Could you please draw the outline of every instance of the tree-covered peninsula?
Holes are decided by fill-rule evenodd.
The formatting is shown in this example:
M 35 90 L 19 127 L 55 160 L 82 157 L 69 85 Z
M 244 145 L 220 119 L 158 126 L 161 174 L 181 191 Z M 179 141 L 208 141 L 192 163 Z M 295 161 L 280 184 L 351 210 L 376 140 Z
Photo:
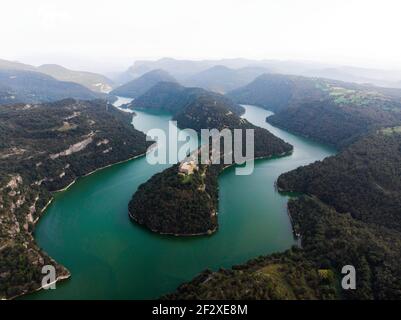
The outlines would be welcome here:
M 129 214 L 132 219 L 153 231 L 164 234 L 188 235 L 212 234 L 218 227 L 218 174 L 230 164 L 224 164 L 222 160 L 225 155 L 223 142 L 221 143 L 220 164 L 206 163 L 201 163 L 198 157 L 198 153 L 154 176 L 140 187 L 134 195 L 129 205 Z M 201 129 L 227 129 L 231 132 L 235 129 L 254 129 L 255 143 L 255 150 L 253 157 L 258 158 L 263 157 L 282 156 L 292 151 L 292 146 L 276 137 L 266 130 L 255 126 L 232 112 L 223 102 L 214 100 L 213 95 L 199 97 L 174 116 L 180 128 L 190 128 L 200 132 Z M 234 165 L 236 160 L 230 155 Z M 198 161 L 193 161 L 195 156 Z M 242 141 L 245 145 L 245 137 Z

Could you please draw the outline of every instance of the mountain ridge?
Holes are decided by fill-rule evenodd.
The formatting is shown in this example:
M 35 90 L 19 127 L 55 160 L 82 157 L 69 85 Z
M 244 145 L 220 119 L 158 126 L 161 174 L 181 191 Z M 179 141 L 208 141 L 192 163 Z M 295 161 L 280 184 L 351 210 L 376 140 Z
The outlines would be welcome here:
M 161 69 L 156 69 L 148 72 L 137 78 L 114 89 L 110 94 L 118 96 L 128 97 L 132 98 L 136 98 L 143 94 L 150 89 L 155 85 L 160 82 L 177 82 L 175 78 L 168 73 L 168 72 Z
M 60 81 L 72 82 L 80 84 L 93 91 L 96 92 L 106 93 L 110 91 L 113 85 L 113 81 L 109 79 L 103 75 L 97 73 L 84 71 L 77 71 L 69 69 L 57 64 L 44 64 L 38 67 L 31 65 L 15 61 L 11 61 L 0 59 L 0 70 L 11 71 L 17 70 L 22 71 L 26 71 L 39 72 L 51 76 L 56 79 Z
M 74 98 L 84 100 L 88 100 L 104 98 L 105 96 L 99 93 L 94 92 L 79 84 L 72 82 L 59 81 L 52 77 L 35 71 L 19 70 L 0 70 L 0 104 L 27 103 L 37 103 L 54 101 L 69 98 Z

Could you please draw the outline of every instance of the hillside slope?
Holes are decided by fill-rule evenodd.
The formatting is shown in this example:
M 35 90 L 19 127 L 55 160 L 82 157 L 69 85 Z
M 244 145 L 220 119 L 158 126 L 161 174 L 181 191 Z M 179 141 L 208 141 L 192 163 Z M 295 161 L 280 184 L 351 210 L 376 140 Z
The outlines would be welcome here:
M 292 105 L 296 105 L 298 102 L 306 100 L 318 100 L 327 96 L 327 93 L 320 87 L 316 85 L 316 81 L 312 78 L 275 74 L 262 74 L 253 81 L 245 86 L 229 92 L 227 94 L 232 100 L 238 103 L 243 104 L 257 105 L 268 109 L 275 112 L 285 109 Z
M 238 103 L 260 105 L 277 113 L 266 120 L 271 124 L 333 146 L 341 148 L 351 143 L 370 130 L 382 127 L 393 126 L 401 122 L 401 89 L 383 88 L 355 84 L 319 78 L 308 78 L 304 77 L 270 74 L 266 74 L 259 77 L 246 86 L 226 94 Z
M 360 299 L 401 299 L 401 270 L 398 265 L 401 260 L 401 189 L 400 185 L 401 177 L 401 127 L 386 129 L 365 137 L 350 146 L 337 155 L 279 176 L 278 187 L 283 191 L 300 192 L 310 194 L 289 201 L 288 208 L 295 234 L 300 236 L 302 247 L 292 249 L 287 252 L 260 257 L 228 270 L 222 269 L 216 272 L 205 271 L 191 281 L 180 286 L 175 292 L 164 297 L 168 299 Z M 356 290 L 341 289 L 342 269 L 344 265 L 353 265 L 356 271 Z
M 72 82 L 80 84 L 93 91 L 98 92 L 107 93 L 111 91 L 113 86 L 113 81 L 102 75 L 96 73 L 81 71 L 70 70 L 59 65 L 51 64 L 46 64 L 38 67 L 37 70 L 38 71 L 51 76 L 58 80 Z
M 184 84 L 188 86 L 200 87 L 209 90 L 221 93 L 227 92 L 243 86 L 254 80 L 254 79 L 267 71 L 263 68 L 251 67 L 247 67 L 239 69 L 232 69 L 224 66 L 218 65 L 194 75 L 185 80 Z
M 12 71 L 8 70 L 0 70 L 0 104 L 25 103 L 33 103 L 48 102 L 71 98 L 85 100 L 89 100 L 103 98 L 104 95 L 92 91 L 76 83 L 70 82 L 59 81 L 47 75 L 37 72 L 16 70 Z
M 243 108 L 226 97 L 222 95 L 199 88 L 188 88 L 174 82 L 160 82 L 136 99 L 128 106 L 128 108 L 147 109 L 162 110 L 170 112 L 174 114 L 184 109 L 188 105 L 200 97 L 207 96 L 222 103 L 232 111 L 237 114 L 243 113 Z
M 131 124 L 131 115 L 119 111 L 103 101 L 84 102 L 69 99 L 53 103 L 30 106 L 25 104 L 8 106 L 0 106 L 0 135 L 5 138 L 0 141 L 0 273 L 0 298 L 11 298 L 40 288 L 42 276 L 41 270 L 43 265 L 50 264 L 56 266 L 58 279 L 62 279 L 69 276 L 68 271 L 50 258 L 35 244 L 32 234 L 34 227 L 47 203 L 51 200 L 53 191 L 64 188 L 76 179 L 97 169 L 144 153 L 149 145 L 144 134 L 134 129 Z
M 81 71 L 77 71 L 71 70 L 59 65 L 53 64 L 45 64 L 38 67 L 31 65 L 18 62 L 0 59 L 0 70 L 5 71 L 26 71 L 39 72 L 50 76 L 56 79 L 61 81 L 72 82 L 80 84 L 93 91 L 97 92 L 106 93 L 110 91 L 113 85 L 113 81 L 100 74 L 89 72 Z
M 279 188 L 314 195 L 340 212 L 348 212 L 356 219 L 401 231 L 401 133 L 396 130 L 387 129 L 362 138 L 353 144 L 335 157 L 330 157 L 324 160 L 305 167 L 301 167 L 279 177 L 277 184 Z
M 143 94 L 155 85 L 160 82 L 176 82 L 176 80 L 167 72 L 158 68 L 157 70 L 153 70 L 146 73 L 141 76 L 140 77 L 122 85 L 122 86 L 116 88 L 110 93 L 113 95 L 132 98 L 136 98 Z

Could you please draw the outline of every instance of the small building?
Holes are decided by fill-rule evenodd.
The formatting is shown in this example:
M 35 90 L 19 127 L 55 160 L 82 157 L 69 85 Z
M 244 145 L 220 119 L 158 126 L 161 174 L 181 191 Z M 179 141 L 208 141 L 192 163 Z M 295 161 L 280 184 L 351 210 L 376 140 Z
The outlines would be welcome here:
M 198 168 L 194 160 L 189 160 L 191 161 L 184 162 L 180 164 L 179 168 L 179 172 L 182 173 L 189 175 L 189 174 L 193 174 L 195 170 L 199 169 Z

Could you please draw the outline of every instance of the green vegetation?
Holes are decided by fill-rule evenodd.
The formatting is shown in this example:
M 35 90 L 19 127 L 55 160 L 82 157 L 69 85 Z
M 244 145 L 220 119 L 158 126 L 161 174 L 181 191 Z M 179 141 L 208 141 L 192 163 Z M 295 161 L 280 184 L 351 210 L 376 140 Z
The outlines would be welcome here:
M 189 105 L 182 111 L 173 116 L 180 128 L 190 128 L 196 130 L 199 134 L 202 129 L 214 128 L 220 130 L 227 128 L 231 130 L 236 129 L 254 129 L 254 148 L 255 158 L 264 157 L 269 157 L 275 155 L 282 155 L 292 151 L 292 146 L 280 139 L 276 137 L 268 131 L 254 125 L 230 111 L 224 102 L 217 101 L 211 96 L 202 96 Z M 243 150 L 245 150 L 245 138 L 243 134 Z
M 32 235 L 36 221 L 40 218 L 43 209 L 52 197 L 51 192 L 64 188 L 76 179 L 97 169 L 144 153 L 149 145 L 144 134 L 134 129 L 131 124 L 131 115 L 119 111 L 104 101 L 85 102 L 69 99 L 52 103 L 30 106 L 25 104 L 8 106 L 0 106 L 0 133 L 2 137 L 0 145 L 0 298 L 9 298 L 40 288 L 41 266 L 51 263 L 57 267 L 59 277 L 65 277 L 69 275 L 67 270 L 53 261 L 35 245 Z
M 220 160 L 221 164 L 202 164 L 197 166 L 192 173 L 182 172 L 178 164 L 154 176 L 140 187 L 134 195 L 129 205 L 130 217 L 139 223 L 144 225 L 153 231 L 161 233 L 180 235 L 210 234 L 218 228 L 217 216 L 218 206 L 218 174 L 227 166 Z M 276 137 L 266 130 L 255 126 L 237 116 L 221 101 L 217 101 L 211 96 L 201 96 L 176 115 L 175 117 L 180 128 L 191 128 L 199 132 L 201 129 L 214 128 L 220 130 L 224 128 L 231 129 L 254 129 L 255 139 L 255 157 L 268 157 L 285 154 L 292 151 L 292 146 Z M 221 140 L 220 153 L 221 160 L 224 155 L 224 146 Z M 245 138 L 243 138 L 242 150 L 245 150 Z M 197 159 L 199 154 L 194 155 Z
M 217 218 L 215 212 L 217 205 L 217 183 L 216 174 L 208 174 L 201 176 L 202 167 L 191 175 L 183 176 L 178 173 L 178 165 L 174 165 L 161 173 L 155 175 L 145 183 L 141 185 L 138 189 L 129 205 L 130 217 L 137 222 L 146 226 L 152 231 L 164 234 L 187 235 L 206 234 L 214 232 L 217 227 Z M 200 190 L 201 185 L 206 185 L 206 190 Z
M 244 112 L 243 108 L 226 97 L 217 93 L 207 91 L 200 88 L 186 88 L 174 82 L 159 82 L 145 93 L 137 98 L 127 108 L 146 109 L 155 109 L 168 111 L 174 114 L 180 111 L 200 97 L 209 97 L 223 104 L 233 112 L 237 114 L 240 114 Z
M 320 288 L 326 286 L 326 281 L 321 280 L 316 269 L 314 269 L 312 264 L 305 258 L 304 253 L 300 250 L 295 248 L 282 254 L 276 254 L 266 257 L 259 257 L 250 261 L 243 265 L 235 266 L 230 270 L 224 269 L 214 272 L 207 270 L 203 272 L 191 281 L 180 286 L 175 293 L 164 296 L 163 299 L 189 299 L 194 300 L 198 299 L 239 300 L 273 300 L 282 299 L 286 300 L 291 299 L 316 299 L 321 298 Z M 327 297 L 332 297 L 329 293 Z
M 342 106 L 338 106 L 336 101 L 330 100 L 304 102 L 295 107 L 284 110 L 268 118 L 267 121 L 272 124 L 313 139 L 320 142 L 332 145 L 338 148 L 342 148 L 357 140 L 361 136 L 367 133 L 371 130 L 385 126 L 392 126 L 401 123 L 401 111 L 392 111 L 379 108 L 372 106 L 366 106 L 362 108 L 347 104 Z
M 227 93 L 227 96 L 237 103 L 244 104 L 256 105 L 267 108 L 273 111 L 277 111 L 288 106 L 292 97 L 294 84 L 287 76 L 279 75 L 273 75 L 263 74 L 255 79 L 254 81 L 247 85 Z
M 267 121 L 274 125 L 321 142 L 340 148 L 348 145 L 367 132 L 382 127 L 394 126 L 401 123 L 401 90 L 361 85 L 332 80 L 317 78 L 311 78 L 273 74 L 264 74 L 246 86 L 228 93 L 228 96 L 238 103 L 258 105 L 274 111 L 275 115 L 269 117 Z
M 299 235 L 303 248 L 294 248 L 286 252 L 257 258 L 239 266 L 234 266 L 231 270 L 205 271 L 193 280 L 180 286 L 177 291 L 163 298 L 172 299 L 314 299 L 401 299 L 401 270 L 399 266 L 401 259 L 401 166 L 401 137 L 399 133 L 388 134 L 380 132 L 365 137 L 350 146 L 337 155 L 304 167 L 302 167 L 280 176 L 277 184 L 281 191 L 294 191 L 309 194 L 292 200 L 287 204 L 293 225 L 294 233 Z M 341 277 L 341 268 L 346 265 L 353 265 L 356 270 L 356 290 L 343 290 L 340 285 Z
M 388 135 L 380 134 L 372 134 L 360 139 L 335 157 L 331 157 L 307 167 L 302 167 L 281 176 L 276 184 L 282 189 L 316 195 L 319 199 L 332 206 L 339 212 L 348 212 L 356 219 L 401 231 L 401 192 L 401 134 Z

